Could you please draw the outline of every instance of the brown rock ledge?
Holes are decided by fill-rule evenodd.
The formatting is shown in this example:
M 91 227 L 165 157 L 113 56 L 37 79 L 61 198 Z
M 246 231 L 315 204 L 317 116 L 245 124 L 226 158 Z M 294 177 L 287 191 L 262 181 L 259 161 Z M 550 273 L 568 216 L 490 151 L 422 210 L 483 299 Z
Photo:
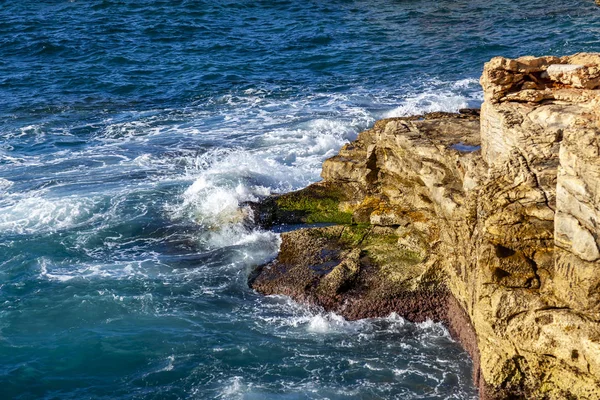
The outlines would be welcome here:
M 267 225 L 280 223 L 331 222 L 344 225 L 299 230 L 283 234 L 281 252 L 274 262 L 258 268 L 249 280 L 252 287 L 264 294 L 286 294 L 297 300 L 317 304 L 351 319 L 386 315 L 393 311 L 412 321 L 431 319 L 443 322 L 474 358 L 474 377 L 483 399 L 600 399 L 600 54 L 578 54 L 565 57 L 524 57 L 514 60 L 497 57 L 486 64 L 481 81 L 485 97 L 480 119 L 475 111 L 458 114 L 435 113 L 424 116 L 381 120 L 323 164 L 323 181 L 300 191 L 270 198 L 253 206 L 258 224 Z

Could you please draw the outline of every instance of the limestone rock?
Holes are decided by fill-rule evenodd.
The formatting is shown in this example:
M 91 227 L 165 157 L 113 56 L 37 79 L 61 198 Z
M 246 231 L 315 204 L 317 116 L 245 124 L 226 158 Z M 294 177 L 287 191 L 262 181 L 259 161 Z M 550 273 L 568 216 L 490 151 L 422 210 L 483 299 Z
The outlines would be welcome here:
M 485 98 L 480 114 L 466 111 L 460 114 L 438 113 L 379 121 L 323 164 L 323 181 L 301 191 L 265 200 L 269 207 L 257 206 L 270 222 L 343 222 L 345 226 L 305 229 L 284 234 L 280 257 L 257 270 L 250 283 L 259 292 L 286 294 L 352 318 L 380 315 L 394 311 L 414 321 L 427 317 L 443 321 L 472 355 L 475 366 L 474 376 L 483 399 L 600 399 L 600 54 L 580 54 L 562 57 L 522 57 L 514 60 L 497 57 L 485 65 L 481 81 Z

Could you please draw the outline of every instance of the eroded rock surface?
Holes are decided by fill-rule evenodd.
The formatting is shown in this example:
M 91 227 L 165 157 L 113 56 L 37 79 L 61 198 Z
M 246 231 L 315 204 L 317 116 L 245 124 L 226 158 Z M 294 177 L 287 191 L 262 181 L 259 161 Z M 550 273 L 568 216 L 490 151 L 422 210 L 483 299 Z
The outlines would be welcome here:
M 263 294 L 284 294 L 296 299 L 320 305 L 349 319 L 371 318 L 397 312 L 416 322 L 421 322 L 427 319 L 445 320 L 445 304 L 447 292 L 437 268 L 425 262 L 420 255 L 397 245 L 398 235 L 395 229 L 381 226 L 336 226 L 297 230 L 284 235 L 279 256 L 275 261 L 259 268 L 252 286 Z
M 323 181 L 299 192 L 274 197 L 255 207 L 255 213 L 262 224 L 286 222 L 333 222 L 347 225 L 299 230 L 284 234 L 281 253 L 275 261 L 258 269 L 250 284 L 264 294 L 283 294 L 333 310 L 351 319 L 397 312 L 415 321 L 430 318 L 445 322 L 472 355 L 482 398 L 577 399 L 600 399 L 600 54 L 578 54 L 566 57 L 525 57 L 514 60 L 497 57 L 486 64 L 481 80 L 485 98 L 480 117 L 473 112 L 458 114 L 435 113 L 417 117 L 381 120 L 323 164 Z

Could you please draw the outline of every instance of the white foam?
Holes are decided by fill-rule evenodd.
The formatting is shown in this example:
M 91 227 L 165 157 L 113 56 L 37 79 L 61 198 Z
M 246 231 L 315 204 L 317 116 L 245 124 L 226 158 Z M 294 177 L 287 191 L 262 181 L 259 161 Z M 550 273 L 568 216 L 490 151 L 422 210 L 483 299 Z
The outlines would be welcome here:
M 440 323 L 432 321 L 431 319 L 427 319 L 426 321 L 416 324 L 417 327 L 426 332 L 428 336 L 435 337 L 441 337 L 450 338 L 450 334 L 448 330 Z
M 372 320 L 368 320 L 348 321 L 338 314 L 331 312 L 327 313 L 293 301 L 290 297 L 275 295 L 268 297 L 271 301 L 262 305 L 256 317 L 257 321 L 261 321 L 272 327 L 275 326 L 281 334 L 295 336 L 297 335 L 299 329 L 305 332 L 318 335 L 326 334 L 353 333 L 363 334 L 371 328 Z M 275 314 L 262 315 L 264 311 L 275 310 Z
M 42 142 L 45 135 L 43 130 L 43 126 L 41 125 L 28 125 L 30 126 L 21 127 L 19 130 L 19 134 L 14 135 L 13 137 L 23 137 L 30 136 L 35 137 L 36 141 L 36 143 Z M 13 138 L 11 137 L 9 136 L 9 138 Z
M 0 232 L 8 232 L 22 234 L 29 234 L 39 232 L 55 231 L 72 227 L 89 222 L 99 217 L 94 212 L 97 203 L 94 199 L 71 196 L 59 198 L 45 198 L 41 196 L 35 195 L 31 197 L 17 198 L 0 205 Z
M 40 257 L 37 262 L 40 268 L 39 277 L 42 279 L 63 282 L 69 281 L 73 279 L 83 279 L 87 280 L 98 279 L 123 280 L 135 278 L 147 279 L 151 276 L 159 276 L 160 265 L 157 260 L 153 259 L 125 262 L 104 263 L 98 262 L 83 263 L 74 265 L 66 261 L 58 263 L 52 262 L 44 257 Z M 144 301 L 151 300 L 151 296 L 143 295 L 138 299 Z
M 45 258 L 41 258 L 41 259 L 37 261 L 40 267 L 40 276 L 47 279 L 52 280 L 61 281 L 59 282 L 64 282 L 72 279 L 74 276 L 55 274 L 48 273 L 47 264 L 47 262 Z
M 153 158 L 151 154 L 145 153 L 140 156 L 136 157 L 133 161 L 133 165 L 134 164 L 141 167 L 149 167 L 153 166 Z
M 468 107 L 468 98 L 464 96 L 458 95 L 452 92 L 442 92 L 426 93 L 428 92 L 415 95 L 408 98 L 399 106 L 390 111 L 385 114 L 386 118 L 416 115 L 437 111 L 450 112 L 457 112 L 460 108 L 464 108 Z
M 361 328 L 363 324 L 362 322 L 351 322 L 346 320 L 341 316 L 334 313 L 330 313 L 326 314 L 318 314 L 310 319 L 307 329 L 309 332 L 322 333 L 355 331 Z
M 230 246 L 247 246 L 253 244 L 261 244 L 263 250 L 267 250 L 269 254 L 276 254 L 280 242 L 279 235 L 275 233 L 267 231 L 262 231 L 255 229 L 249 229 L 243 224 L 227 224 L 211 230 L 205 231 L 199 231 L 196 236 L 200 242 L 211 248 L 220 248 Z M 266 256 L 260 251 L 257 251 L 258 254 L 243 253 L 250 260 L 239 260 L 247 263 L 251 260 L 262 259 Z
M 249 201 L 257 201 L 260 196 L 268 195 L 270 191 L 267 187 L 249 182 L 243 182 L 242 176 L 237 176 L 237 172 L 244 174 L 242 165 L 242 171 L 232 169 L 233 159 L 227 158 L 211 168 L 207 168 L 182 194 L 179 203 L 171 203 L 164 206 L 171 218 L 195 221 L 202 227 L 198 233 L 201 240 L 212 247 L 219 247 L 248 244 L 256 242 L 272 242 L 278 240 L 276 235 L 269 232 L 260 232 L 246 226 L 246 221 L 252 216 L 248 207 L 242 207 L 242 203 Z M 258 169 L 251 168 L 246 164 L 246 176 L 258 175 Z
M 13 182 L 7 179 L 1 178 L 0 179 L 0 194 L 3 193 L 5 193 L 13 184 Z
M 240 376 L 234 376 L 227 385 L 223 388 L 217 398 L 226 399 L 239 399 L 243 398 L 243 393 L 247 390 L 247 386 L 243 382 L 243 378 Z
M 479 80 L 472 78 L 465 78 L 452 83 L 451 87 L 455 89 L 475 89 L 475 91 L 469 94 L 471 97 L 478 98 L 482 98 L 482 93 L 479 89 Z
M 365 363 L 364 366 L 366 368 L 373 371 L 382 371 L 386 369 L 384 368 L 376 367 L 368 363 Z
M 172 371 L 174 367 L 175 356 L 174 355 L 170 355 L 167 359 L 168 363 L 167 364 L 162 370 L 163 371 Z
M 316 315 L 310 320 L 307 330 L 313 332 L 317 332 L 324 333 L 330 331 L 330 325 L 328 321 L 321 315 Z
M 203 175 L 193 183 L 183 194 L 183 209 L 193 207 L 194 216 L 197 222 L 209 228 L 217 227 L 228 223 L 241 221 L 244 217 L 242 210 L 240 210 L 240 202 L 256 200 L 257 198 L 253 196 L 250 189 L 241 184 L 239 184 L 234 187 L 224 187 L 212 182 Z
M 25 165 L 23 164 L 32 165 L 41 165 L 37 157 L 24 157 L 22 156 L 18 157 L 8 154 L 7 152 L 1 151 L 0 154 L 0 163 L 4 164 Z
M 482 96 L 478 80 L 471 78 L 467 78 L 452 82 L 444 82 L 434 79 L 429 81 L 423 89 L 419 92 L 403 96 L 400 100 L 400 105 L 385 113 L 384 117 L 388 118 L 415 115 L 420 115 L 425 113 L 441 111 L 442 112 L 457 112 L 459 109 L 469 107 L 472 102 L 481 102 Z

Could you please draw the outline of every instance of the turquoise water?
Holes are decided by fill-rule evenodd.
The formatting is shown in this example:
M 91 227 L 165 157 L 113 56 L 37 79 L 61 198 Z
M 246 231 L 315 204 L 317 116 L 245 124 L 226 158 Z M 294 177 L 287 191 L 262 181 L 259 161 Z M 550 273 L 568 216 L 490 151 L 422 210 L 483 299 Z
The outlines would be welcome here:
M 244 225 L 240 203 L 273 193 L 300 188 L 318 180 L 321 162 L 379 118 L 480 105 L 478 80 L 483 62 L 496 55 L 559 54 L 600 50 L 600 10 L 590 1 L 338 1 L 8 1 L 0 3 L 0 399 L 475 399 L 477 394 L 470 379 L 470 359 L 439 324 L 411 324 L 396 316 L 352 323 L 279 297 L 261 297 L 247 288 L 246 279 L 252 267 L 275 256 L 280 241 L 277 234 Z

